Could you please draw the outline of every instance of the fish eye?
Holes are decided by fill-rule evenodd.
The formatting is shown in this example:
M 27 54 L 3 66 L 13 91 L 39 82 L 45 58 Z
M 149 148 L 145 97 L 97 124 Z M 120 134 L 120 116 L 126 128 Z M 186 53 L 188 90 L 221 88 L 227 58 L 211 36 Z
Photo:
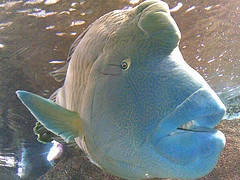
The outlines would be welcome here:
M 121 68 L 123 71 L 128 70 L 131 64 L 131 62 L 129 58 L 128 59 L 124 59 L 121 63 Z

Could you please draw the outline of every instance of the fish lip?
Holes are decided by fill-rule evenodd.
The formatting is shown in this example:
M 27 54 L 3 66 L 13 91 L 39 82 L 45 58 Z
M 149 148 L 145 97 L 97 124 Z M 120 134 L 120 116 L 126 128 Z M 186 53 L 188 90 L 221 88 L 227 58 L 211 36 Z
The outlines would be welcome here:
M 213 90 L 209 87 L 202 87 L 195 91 L 171 112 L 163 118 L 160 121 L 156 128 L 152 132 L 150 136 L 151 140 L 155 143 L 162 138 L 175 134 L 178 132 L 196 132 L 203 133 L 216 131 L 214 128 L 221 120 L 225 114 L 226 108 L 218 97 Z M 193 123 L 189 127 L 185 128 L 183 126 L 190 122 Z M 200 104 L 199 99 L 204 99 Z M 203 101 L 207 99 L 210 101 Z
M 199 167 L 199 163 L 208 165 L 210 170 L 216 165 L 216 162 L 226 143 L 226 138 L 222 132 L 211 128 L 201 127 L 204 128 L 198 131 L 184 130 L 177 130 L 172 134 L 162 138 L 157 141 L 154 145 L 154 149 L 158 154 L 167 159 L 171 162 L 183 166 L 189 165 L 193 165 L 197 168 Z M 201 170 L 204 171 L 204 169 Z M 209 163 L 210 160 L 210 165 Z
M 172 111 L 162 119 L 160 121 L 153 133 L 150 140 L 154 147 L 154 151 L 161 156 L 173 163 L 182 166 L 191 165 L 201 169 L 202 172 L 206 172 L 206 168 L 201 168 L 199 164 L 205 164 L 208 170 L 213 169 L 216 164 L 217 160 L 225 145 L 226 139 L 224 135 L 221 131 L 214 129 L 214 128 L 221 120 L 225 113 L 225 107 L 212 89 L 208 86 L 204 86 L 194 92 Z

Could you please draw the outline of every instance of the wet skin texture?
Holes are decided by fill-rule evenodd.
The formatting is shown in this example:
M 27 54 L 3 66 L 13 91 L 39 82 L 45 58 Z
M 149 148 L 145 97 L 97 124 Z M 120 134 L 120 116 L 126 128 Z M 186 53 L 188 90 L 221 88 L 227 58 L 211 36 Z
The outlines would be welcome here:
M 18 96 L 38 120 L 48 129 L 64 138 L 67 142 L 75 140 L 83 151 L 87 154 L 90 160 L 107 172 L 120 177 L 130 179 L 138 179 L 158 177 L 163 178 L 197 178 L 205 175 L 212 171 L 225 144 L 225 136 L 219 131 L 212 128 L 219 123 L 225 112 L 225 107 L 215 93 L 201 76 L 185 62 L 179 50 L 178 45 L 180 38 L 180 32 L 170 13 L 169 9 L 166 3 L 156 0 L 150 0 L 142 3 L 138 6 L 130 10 L 113 11 L 95 21 L 74 43 L 70 49 L 68 66 L 64 84 L 54 95 L 55 103 L 24 91 L 17 91 Z M 59 79 L 60 71 L 55 71 L 55 77 Z

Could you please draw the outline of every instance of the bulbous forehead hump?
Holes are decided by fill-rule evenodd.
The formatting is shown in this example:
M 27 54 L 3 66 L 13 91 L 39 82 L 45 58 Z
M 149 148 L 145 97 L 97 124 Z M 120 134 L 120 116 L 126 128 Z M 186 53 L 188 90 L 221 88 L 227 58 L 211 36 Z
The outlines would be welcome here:
M 154 5 L 152 4 L 156 5 L 157 3 L 158 10 L 164 11 L 170 13 L 170 11 L 167 3 L 163 2 L 164 1 L 154 0 L 149 0 L 151 1 L 146 1 L 142 3 L 138 6 L 137 5 L 136 13 L 138 14 L 142 12 L 147 8 L 150 6 Z
M 140 29 L 146 34 L 149 36 L 154 36 L 154 38 L 157 38 L 162 40 L 162 42 L 170 43 L 174 46 L 178 45 L 181 36 L 180 32 L 176 23 L 172 17 L 168 6 L 165 2 L 161 1 L 153 0 L 151 1 L 146 1 L 139 5 L 136 9 L 136 13 L 140 16 L 137 24 Z

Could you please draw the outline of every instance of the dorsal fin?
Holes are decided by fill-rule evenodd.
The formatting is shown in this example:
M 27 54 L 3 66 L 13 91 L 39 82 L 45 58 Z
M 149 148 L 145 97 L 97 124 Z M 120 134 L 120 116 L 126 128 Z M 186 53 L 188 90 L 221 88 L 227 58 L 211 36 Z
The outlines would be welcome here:
M 68 55 L 66 62 L 66 64 L 62 67 L 56 70 L 49 73 L 51 77 L 52 76 L 57 82 L 60 82 L 64 80 L 66 75 L 69 63 L 72 57 L 72 55 L 74 52 L 79 43 L 82 39 L 86 33 L 88 31 L 89 27 L 81 33 L 75 40 L 71 46 L 69 50 Z

